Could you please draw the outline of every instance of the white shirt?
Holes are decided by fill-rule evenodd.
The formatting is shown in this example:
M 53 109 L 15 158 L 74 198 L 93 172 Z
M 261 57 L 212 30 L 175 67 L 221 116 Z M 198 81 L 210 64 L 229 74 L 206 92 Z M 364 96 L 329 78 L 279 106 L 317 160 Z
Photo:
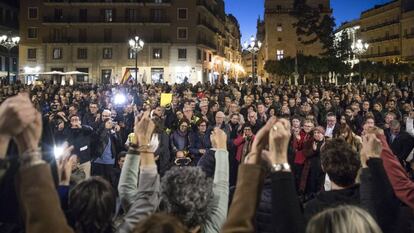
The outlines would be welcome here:
M 334 127 L 331 128 L 327 127 L 325 132 L 325 136 L 328 137 L 332 138 L 333 137 L 333 133 Z

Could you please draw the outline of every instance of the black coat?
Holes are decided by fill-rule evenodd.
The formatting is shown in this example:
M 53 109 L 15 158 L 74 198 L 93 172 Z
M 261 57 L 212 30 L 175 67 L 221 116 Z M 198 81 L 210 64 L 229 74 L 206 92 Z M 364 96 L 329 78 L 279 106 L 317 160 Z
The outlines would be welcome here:
M 304 209 L 305 219 L 308 220 L 316 214 L 328 208 L 346 204 L 349 205 L 355 205 L 359 206 L 360 202 L 360 194 L 359 185 L 355 185 L 349 188 L 341 190 L 325 191 L 320 192 L 314 199 L 306 203 Z
M 261 197 L 256 213 L 256 233 L 273 233 L 272 210 L 272 191 L 271 180 L 269 179 L 265 179 L 265 180 L 262 191 Z
M 74 151 L 73 149 L 72 153 L 77 155 L 79 160 L 80 165 L 81 164 L 87 162 L 91 160 L 91 145 L 92 137 L 95 136 L 94 133 L 93 128 L 90 126 L 84 125 L 83 124 L 81 129 L 67 129 L 67 140 L 69 144 L 74 146 Z
M 388 144 L 389 144 L 391 149 L 393 152 L 398 158 L 402 163 L 409 155 L 414 147 L 414 138 L 409 134 L 407 132 L 401 131 L 391 143 L 391 134 L 388 128 L 385 132 Z
M 111 130 L 106 129 L 101 127 L 98 131 L 97 139 L 94 143 L 93 145 L 92 156 L 96 158 L 102 156 L 103 153 L 108 142 L 109 137 L 111 141 L 111 146 L 112 158 L 115 158 L 115 162 L 117 159 L 117 155 L 122 149 L 122 143 L 119 136 Z M 116 162 L 114 165 L 115 166 Z

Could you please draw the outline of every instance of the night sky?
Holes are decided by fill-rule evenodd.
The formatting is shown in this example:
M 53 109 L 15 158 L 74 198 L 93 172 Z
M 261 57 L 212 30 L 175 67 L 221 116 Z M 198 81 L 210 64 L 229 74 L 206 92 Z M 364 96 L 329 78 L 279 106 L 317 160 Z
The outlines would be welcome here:
M 256 35 L 256 25 L 257 19 L 259 15 L 263 18 L 264 5 L 264 0 L 225 0 L 226 8 L 226 12 L 235 15 L 238 20 L 240 24 L 242 35 L 242 43 L 246 40 L 252 35 Z M 391 0 L 331 0 L 331 6 L 333 9 L 334 18 L 338 27 L 342 22 L 359 18 L 361 12 L 370 8 L 376 5 L 385 3 Z

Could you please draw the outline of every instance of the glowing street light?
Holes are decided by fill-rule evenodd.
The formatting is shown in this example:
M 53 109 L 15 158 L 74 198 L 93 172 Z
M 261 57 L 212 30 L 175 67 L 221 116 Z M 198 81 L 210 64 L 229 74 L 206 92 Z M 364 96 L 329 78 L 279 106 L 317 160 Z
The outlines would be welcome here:
M 135 57 L 135 82 L 138 83 L 138 52 L 142 51 L 144 46 L 144 41 L 140 38 L 137 36 L 133 37 L 135 38 L 129 40 L 129 45 L 132 51 L 134 51 Z
M 19 45 L 20 37 L 16 36 L 14 38 L 11 34 L 11 32 L 10 32 L 6 35 L 2 35 L 0 38 L 0 45 L 6 48 L 8 52 L 8 54 L 7 59 L 10 60 L 10 53 L 11 49 Z M 7 80 L 10 80 L 10 61 L 9 64 L 7 67 Z
M 351 48 L 354 54 L 356 54 L 358 57 L 359 69 L 359 73 L 360 79 L 361 81 L 362 75 L 361 58 L 364 53 L 368 50 L 369 46 L 369 44 L 365 42 L 365 43 L 360 39 L 356 40 L 358 41 L 352 43 L 351 46 Z
M 259 52 L 262 45 L 263 44 L 254 37 L 255 36 L 251 36 L 250 41 L 251 42 L 246 41 L 243 46 L 245 50 L 252 54 L 252 77 L 254 80 L 255 76 L 255 55 Z

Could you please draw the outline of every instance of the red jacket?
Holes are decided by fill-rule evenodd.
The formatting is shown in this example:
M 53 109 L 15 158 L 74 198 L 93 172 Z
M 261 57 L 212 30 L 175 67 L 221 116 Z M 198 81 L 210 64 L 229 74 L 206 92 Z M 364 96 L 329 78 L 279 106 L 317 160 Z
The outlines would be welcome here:
M 243 157 L 243 149 L 244 145 L 246 142 L 243 136 L 244 135 L 239 135 L 233 140 L 233 144 L 237 147 L 236 156 L 236 160 L 240 163 Z M 251 144 L 254 141 L 255 137 L 253 134 L 252 139 L 250 142 Z
M 302 129 L 300 132 L 300 140 L 297 140 L 295 136 L 292 141 L 293 147 L 295 150 L 295 156 L 294 163 L 297 164 L 303 165 L 306 158 L 303 152 L 305 142 L 311 139 L 312 139 L 310 135 L 306 134 Z
M 409 176 L 401 165 L 399 161 L 395 155 L 394 155 L 389 146 L 384 135 L 378 136 L 381 141 L 383 148 L 381 155 L 386 173 L 394 190 L 395 194 L 398 198 L 412 209 L 414 209 L 414 182 L 410 180 Z

